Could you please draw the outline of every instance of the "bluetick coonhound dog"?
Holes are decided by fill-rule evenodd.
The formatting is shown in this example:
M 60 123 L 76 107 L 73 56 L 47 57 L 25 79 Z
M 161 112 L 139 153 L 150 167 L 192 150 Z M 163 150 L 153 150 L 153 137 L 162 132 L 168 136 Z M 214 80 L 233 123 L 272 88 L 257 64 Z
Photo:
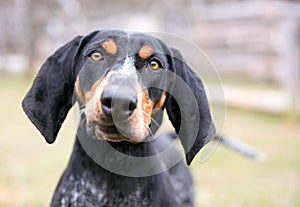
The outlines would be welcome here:
M 58 49 L 45 62 L 39 71 L 29 91 L 22 102 L 23 109 L 31 121 L 45 138 L 48 143 L 53 143 L 71 107 L 78 101 L 80 108 L 80 119 L 73 151 L 67 167 L 60 180 L 53 197 L 51 206 L 95 206 L 118 207 L 165 207 L 169 206 L 173 207 L 194 206 L 193 185 L 192 178 L 185 163 L 181 158 L 184 157 L 188 166 L 203 146 L 214 137 L 215 129 L 212 119 L 206 94 L 202 82 L 184 60 L 180 52 L 176 49 L 171 48 L 159 39 L 150 35 L 141 33 L 131 33 L 118 30 L 102 30 L 93 32 L 85 36 L 78 36 Z M 155 135 L 162 122 L 162 115 L 165 108 L 176 133 Z M 184 154 L 174 149 L 174 141 L 178 136 L 183 148 Z M 143 159 L 143 161 L 133 162 L 127 160 L 133 157 Z M 112 170 L 111 166 L 120 168 Z M 88 146 L 94 149 L 91 153 Z M 174 157 L 180 158 L 174 162 Z M 123 155 L 127 157 L 124 162 Z

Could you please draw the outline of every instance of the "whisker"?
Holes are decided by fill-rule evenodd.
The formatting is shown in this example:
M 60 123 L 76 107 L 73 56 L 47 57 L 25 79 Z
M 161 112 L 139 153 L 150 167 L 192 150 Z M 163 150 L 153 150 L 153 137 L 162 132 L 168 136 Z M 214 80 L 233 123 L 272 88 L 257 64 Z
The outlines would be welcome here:
M 80 115 L 81 114 L 85 112 L 85 108 L 83 108 L 79 110 Z
M 85 110 L 85 108 L 83 108 L 79 110 L 77 115 L 75 116 L 75 120 L 80 120 L 82 114 L 84 114 Z M 85 116 L 83 120 L 87 119 L 86 118 Z
M 85 120 L 86 122 L 86 117 L 84 117 L 81 121 L 80 119 L 80 124 L 82 124 Z
M 147 129 L 149 133 L 149 134 L 153 139 L 154 137 L 154 135 L 152 131 L 147 125 L 145 122 L 144 125 Z
M 83 109 L 79 110 L 79 111 L 76 117 L 75 116 L 76 120 L 80 119 L 81 115 L 85 112 L 85 109 Z
M 144 124 L 144 125 L 151 134 L 153 137 L 154 135 L 150 127 L 145 123 Z
M 157 126 L 160 127 L 160 126 L 152 117 L 142 110 L 143 113 L 150 118 L 153 123 Z

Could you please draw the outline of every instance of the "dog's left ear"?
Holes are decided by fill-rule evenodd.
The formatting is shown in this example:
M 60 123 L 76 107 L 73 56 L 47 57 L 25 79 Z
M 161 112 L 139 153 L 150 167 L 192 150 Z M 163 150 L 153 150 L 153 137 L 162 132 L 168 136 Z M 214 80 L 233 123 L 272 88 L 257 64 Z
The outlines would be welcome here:
M 189 166 L 195 156 L 203 146 L 213 138 L 215 134 L 215 128 L 212 119 L 207 98 L 202 81 L 200 79 L 197 75 L 187 64 L 179 51 L 175 49 L 171 49 L 173 69 L 176 75 L 174 82 L 173 88 L 168 95 L 166 103 L 166 107 L 169 118 L 179 137 L 185 151 L 187 163 Z
M 32 86 L 26 95 L 22 103 L 23 110 L 31 121 L 45 138 L 48 143 L 53 143 L 63 122 L 65 119 L 69 110 L 72 106 L 73 92 L 76 74 L 75 67 L 77 56 L 82 48 L 96 32 L 94 32 L 89 35 L 84 37 L 82 36 L 78 36 L 66 44 L 61 47 L 50 56 L 42 66 L 35 79 Z

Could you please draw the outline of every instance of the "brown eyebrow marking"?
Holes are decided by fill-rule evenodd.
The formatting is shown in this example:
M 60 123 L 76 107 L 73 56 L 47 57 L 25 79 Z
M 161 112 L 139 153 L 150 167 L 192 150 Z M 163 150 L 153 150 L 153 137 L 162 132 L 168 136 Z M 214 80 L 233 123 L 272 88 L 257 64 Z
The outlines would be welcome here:
M 102 46 L 105 50 L 107 53 L 113 54 L 113 55 L 117 53 L 117 47 L 115 43 L 112 39 L 106 39 L 102 44 Z
M 153 49 L 149 46 L 148 45 L 144 45 L 139 51 L 139 55 L 142 59 L 146 59 L 150 57 L 153 53 Z

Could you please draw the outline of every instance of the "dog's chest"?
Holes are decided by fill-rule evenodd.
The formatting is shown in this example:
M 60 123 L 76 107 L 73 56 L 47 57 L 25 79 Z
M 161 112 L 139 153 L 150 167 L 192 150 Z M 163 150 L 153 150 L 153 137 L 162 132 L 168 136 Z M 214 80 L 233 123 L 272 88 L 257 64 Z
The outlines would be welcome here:
M 68 181 L 62 187 L 60 190 L 61 194 L 60 200 L 58 202 L 60 206 L 102 206 L 113 207 L 117 206 L 122 207 L 149 206 L 153 206 L 153 200 L 157 200 L 150 193 L 148 188 L 142 185 L 145 182 L 137 182 L 130 179 L 121 181 L 112 177 L 111 179 L 95 178 L 91 178 L 90 175 L 84 174 L 79 178 L 75 178 L 73 175 L 69 176 Z M 126 182 L 125 184 L 122 182 Z

